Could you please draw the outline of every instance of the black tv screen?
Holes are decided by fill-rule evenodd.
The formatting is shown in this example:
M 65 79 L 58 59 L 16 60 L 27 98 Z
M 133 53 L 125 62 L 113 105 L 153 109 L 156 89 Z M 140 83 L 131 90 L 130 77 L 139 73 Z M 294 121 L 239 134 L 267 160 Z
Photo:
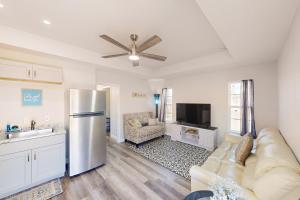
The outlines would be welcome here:
M 176 121 L 179 123 L 189 125 L 193 125 L 201 127 L 209 128 L 211 125 L 211 105 L 209 104 L 200 104 L 182 103 L 177 103 L 176 106 Z

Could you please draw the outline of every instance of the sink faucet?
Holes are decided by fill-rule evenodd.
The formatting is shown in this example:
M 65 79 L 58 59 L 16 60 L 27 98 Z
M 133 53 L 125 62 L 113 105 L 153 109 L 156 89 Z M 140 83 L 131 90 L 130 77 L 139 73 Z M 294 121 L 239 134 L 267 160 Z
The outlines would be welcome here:
M 31 130 L 35 130 L 35 128 L 36 122 L 33 120 L 31 120 Z

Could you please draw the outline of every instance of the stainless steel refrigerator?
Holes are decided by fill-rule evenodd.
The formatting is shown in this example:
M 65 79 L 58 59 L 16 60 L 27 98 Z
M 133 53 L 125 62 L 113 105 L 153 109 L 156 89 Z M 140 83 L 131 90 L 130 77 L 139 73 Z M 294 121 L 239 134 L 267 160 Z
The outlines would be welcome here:
M 105 164 L 106 160 L 106 123 L 105 110 L 106 106 L 105 95 L 105 91 L 87 90 L 70 89 L 67 95 L 67 103 L 66 107 L 68 115 L 67 117 L 68 131 L 68 149 L 69 167 L 68 171 L 70 176 L 73 176 Z

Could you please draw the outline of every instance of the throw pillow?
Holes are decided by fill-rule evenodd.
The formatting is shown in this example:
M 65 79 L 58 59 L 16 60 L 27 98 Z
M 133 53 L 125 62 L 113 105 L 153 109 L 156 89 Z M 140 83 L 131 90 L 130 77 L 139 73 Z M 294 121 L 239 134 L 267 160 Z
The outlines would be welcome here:
M 141 123 L 142 127 L 147 126 L 148 126 L 148 122 L 144 122 L 146 123 Z
M 133 127 L 135 128 L 139 128 L 143 126 L 142 125 L 138 119 L 135 118 L 133 119 L 128 120 L 128 124 Z
M 235 154 L 236 161 L 238 164 L 245 165 L 245 162 L 248 157 L 250 154 L 253 147 L 253 138 L 251 134 L 252 133 L 248 133 L 242 137 L 242 139 L 238 145 L 236 149 Z
M 149 118 L 148 120 L 148 124 L 149 126 L 153 126 L 157 125 L 157 119 L 155 118 Z

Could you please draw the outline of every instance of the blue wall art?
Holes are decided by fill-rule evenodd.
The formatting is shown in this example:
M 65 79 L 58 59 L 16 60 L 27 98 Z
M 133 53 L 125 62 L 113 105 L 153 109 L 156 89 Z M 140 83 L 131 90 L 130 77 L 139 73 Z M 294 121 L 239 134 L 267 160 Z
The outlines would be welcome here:
M 38 89 L 22 89 L 22 104 L 25 106 L 38 106 L 42 105 L 42 90 Z

